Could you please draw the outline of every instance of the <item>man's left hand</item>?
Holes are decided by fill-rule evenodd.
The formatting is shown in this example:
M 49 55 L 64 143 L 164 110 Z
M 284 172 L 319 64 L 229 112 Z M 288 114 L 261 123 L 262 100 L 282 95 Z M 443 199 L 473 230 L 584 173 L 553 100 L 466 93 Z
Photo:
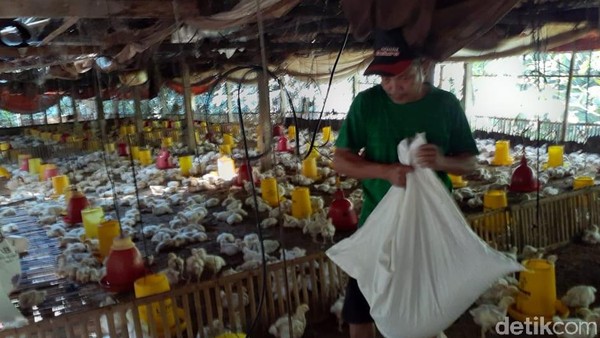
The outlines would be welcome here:
M 436 145 L 432 144 L 426 144 L 419 147 L 416 154 L 416 164 L 419 166 L 432 169 L 433 170 L 440 170 L 443 164 L 445 157 L 441 153 Z

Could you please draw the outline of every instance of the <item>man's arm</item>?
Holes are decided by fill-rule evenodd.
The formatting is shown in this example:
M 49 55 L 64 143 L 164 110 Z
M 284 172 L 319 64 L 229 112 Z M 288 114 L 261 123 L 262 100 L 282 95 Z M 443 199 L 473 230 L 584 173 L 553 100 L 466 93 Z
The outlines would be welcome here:
M 469 154 L 461 154 L 453 156 L 445 156 L 440 153 L 438 147 L 432 144 L 425 144 L 419 148 L 416 158 L 417 163 L 421 166 L 430 168 L 437 171 L 443 171 L 457 175 L 462 175 L 470 173 L 476 169 L 476 156 Z
M 382 179 L 390 181 L 393 185 L 400 186 L 405 186 L 406 182 L 406 173 L 413 171 L 412 167 L 403 165 L 399 163 L 389 164 L 385 164 L 369 161 L 348 149 L 336 148 L 334 153 L 333 164 L 334 169 L 340 174 L 359 179 Z

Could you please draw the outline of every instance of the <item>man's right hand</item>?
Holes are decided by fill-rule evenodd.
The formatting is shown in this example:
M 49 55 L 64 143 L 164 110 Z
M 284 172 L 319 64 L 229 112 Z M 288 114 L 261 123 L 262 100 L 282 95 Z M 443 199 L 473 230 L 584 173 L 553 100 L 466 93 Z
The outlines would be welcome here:
M 406 174 L 414 170 L 412 166 L 408 166 L 398 163 L 396 164 L 391 164 L 387 165 L 384 169 L 386 171 L 384 176 L 392 185 L 400 187 L 406 187 Z

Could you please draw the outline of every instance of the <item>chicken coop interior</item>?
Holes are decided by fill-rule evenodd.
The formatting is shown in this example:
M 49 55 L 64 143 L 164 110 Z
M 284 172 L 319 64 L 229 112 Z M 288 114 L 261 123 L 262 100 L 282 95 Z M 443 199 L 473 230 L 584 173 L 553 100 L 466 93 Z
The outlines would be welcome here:
M 600 100 L 600 5 L 597 0 L 381 0 L 2 0 L 0 16 L 0 338 L 101 337 L 191 337 L 206 338 L 261 337 L 351 337 L 341 314 L 349 275 L 331 260 L 325 251 L 355 233 L 363 201 L 362 180 L 338 174 L 332 165 L 337 135 L 355 95 L 381 82 L 379 77 L 362 75 L 373 58 L 373 29 L 402 27 L 408 43 L 434 62 L 427 73 L 427 83 L 455 94 L 462 105 L 479 151 L 476 170 L 463 176 L 452 176 L 452 200 L 465 219 L 465 227 L 489 247 L 522 264 L 527 270 L 499 278 L 437 337 L 519 337 L 498 331 L 497 323 L 505 318 L 517 323 L 534 316 L 562 323 L 600 323 L 600 303 L 594 296 L 600 285 Z M 591 333 L 563 337 L 595 337 L 599 330 Z

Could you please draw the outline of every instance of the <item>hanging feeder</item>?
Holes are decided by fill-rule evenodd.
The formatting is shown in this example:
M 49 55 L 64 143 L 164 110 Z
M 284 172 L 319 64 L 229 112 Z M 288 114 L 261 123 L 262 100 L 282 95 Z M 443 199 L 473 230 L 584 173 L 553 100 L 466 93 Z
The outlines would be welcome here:
M 74 225 L 72 224 L 82 223 L 82 218 L 81 211 L 88 207 L 90 205 L 89 202 L 83 193 L 79 192 L 75 186 L 71 186 L 71 195 L 68 201 L 67 210 L 67 214 L 64 218 L 64 221 L 69 224 Z
M 119 237 L 114 238 L 108 257 L 105 262 L 106 274 L 101 280 L 100 284 L 107 289 L 113 292 L 124 292 L 134 290 L 134 282 L 145 275 L 146 271 L 141 254 L 129 236 L 125 237 Z
M 288 141 L 286 137 L 284 136 L 280 136 L 277 142 L 277 145 L 276 150 L 279 152 L 288 152 L 291 150 L 288 146 Z
M 247 181 L 250 181 L 250 172 L 252 168 L 248 163 L 247 161 L 243 161 L 243 162 L 239 167 L 237 172 L 236 185 L 241 186 Z M 257 175 L 254 175 L 254 181 L 256 186 L 260 185 Z
M 346 198 L 342 189 L 338 188 L 338 190 L 334 194 L 334 199 L 331 204 L 329 209 L 328 216 L 331 220 L 336 229 L 343 231 L 350 230 L 352 231 L 357 229 L 358 219 L 356 212 L 353 207 L 353 203 L 348 199 Z
M 278 124 L 273 126 L 273 131 L 272 129 L 273 136 L 278 137 L 284 136 L 285 130 L 285 128 L 281 125 Z
M 125 142 L 119 142 L 117 146 L 117 151 L 119 156 L 125 157 L 129 155 L 127 145 Z
M 163 148 L 160 152 L 157 158 L 156 163 L 156 167 L 159 169 L 168 169 L 173 168 L 172 160 L 170 152 L 165 148 Z
M 523 155 L 520 164 L 514 171 L 511 178 L 511 182 L 509 190 L 513 192 L 532 192 L 537 190 L 539 186 L 539 182 L 534 174 L 533 170 L 528 165 L 525 155 Z

